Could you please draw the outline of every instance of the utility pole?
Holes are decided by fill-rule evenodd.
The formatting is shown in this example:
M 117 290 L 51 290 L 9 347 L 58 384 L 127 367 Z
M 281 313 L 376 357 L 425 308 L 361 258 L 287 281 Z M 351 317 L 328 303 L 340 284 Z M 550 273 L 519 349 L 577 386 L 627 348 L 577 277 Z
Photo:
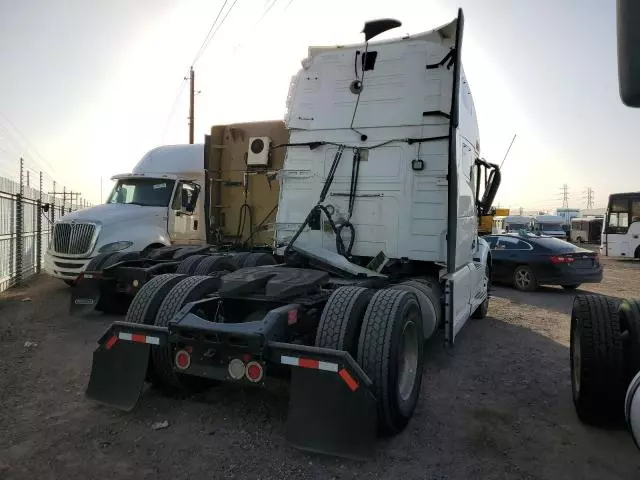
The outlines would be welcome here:
M 562 207 L 564 208 L 568 208 L 568 203 L 569 195 L 568 186 L 569 185 L 565 184 L 562 187 Z
M 189 144 L 194 144 L 194 123 L 195 119 L 194 116 L 194 107 L 195 85 L 195 73 L 193 67 L 190 67 L 190 74 L 189 79 L 190 83 L 189 102 Z

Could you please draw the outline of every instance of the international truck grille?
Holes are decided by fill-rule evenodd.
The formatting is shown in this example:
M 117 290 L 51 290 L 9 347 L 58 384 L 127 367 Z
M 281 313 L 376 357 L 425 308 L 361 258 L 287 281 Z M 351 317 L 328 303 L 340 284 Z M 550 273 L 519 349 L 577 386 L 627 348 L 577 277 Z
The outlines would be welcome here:
M 62 254 L 79 255 L 89 253 L 92 243 L 96 228 L 95 224 L 85 223 L 60 223 L 55 225 L 54 232 L 53 243 L 54 251 Z

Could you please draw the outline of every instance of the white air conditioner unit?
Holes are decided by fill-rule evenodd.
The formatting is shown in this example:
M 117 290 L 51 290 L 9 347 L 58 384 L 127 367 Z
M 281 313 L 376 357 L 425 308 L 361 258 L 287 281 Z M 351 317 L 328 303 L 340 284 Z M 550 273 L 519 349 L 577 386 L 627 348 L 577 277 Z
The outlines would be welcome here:
M 249 147 L 247 157 L 247 166 L 268 166 L 269 152 L 271 144 L 271 139 L 268 137 L 249 137 Z

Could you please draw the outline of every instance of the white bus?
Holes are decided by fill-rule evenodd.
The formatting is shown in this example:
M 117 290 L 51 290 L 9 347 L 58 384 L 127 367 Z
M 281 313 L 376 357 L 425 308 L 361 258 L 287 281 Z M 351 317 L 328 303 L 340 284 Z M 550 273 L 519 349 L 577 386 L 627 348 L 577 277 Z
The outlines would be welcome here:
M 575 243 L 589 243 L 600 244 L 603 221 L 603 217 L 573 217 L 571 221 L 570 240 Z
M 610 195 L 604 225 L 600 250 L 602 255 L 612 257 L 640 258 L 640 192 L 633 193 L 619 193 Z

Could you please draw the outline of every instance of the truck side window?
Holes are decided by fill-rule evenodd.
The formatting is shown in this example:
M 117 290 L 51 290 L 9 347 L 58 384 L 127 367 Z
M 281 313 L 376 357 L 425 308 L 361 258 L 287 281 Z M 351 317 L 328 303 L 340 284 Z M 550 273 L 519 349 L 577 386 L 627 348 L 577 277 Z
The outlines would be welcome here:
M 192 200 L 196 192 L 193 187 L 193 184 L 189 182 L 179 182 L 178 186 L 176 190 L 175 195 L 172 202 L 172 209 L 177 210 L 185 210 Z
M 174 198 L 173 199 L 171 208 L 174 210 L 181 210 L 182 206 L 182 189 L 183 191 L 182 185 L 184 185 L 180 182 L 179 182 L 175 192 Z

